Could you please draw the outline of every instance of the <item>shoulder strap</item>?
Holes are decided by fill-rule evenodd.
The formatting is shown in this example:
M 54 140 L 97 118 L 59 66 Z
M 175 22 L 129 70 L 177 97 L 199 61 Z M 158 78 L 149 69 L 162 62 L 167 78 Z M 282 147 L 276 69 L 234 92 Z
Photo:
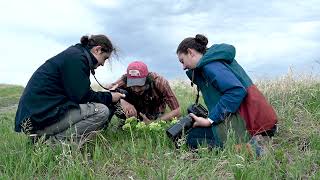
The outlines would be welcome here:
M 195 104 L 198 104 L 199 100 L 199 88 L 197 85 L 197 93 L 196 97 Z M 192 74 L 191 83 L 192 88 L 194 85 L 194 81 L 193 83 L 194 79 L 194 76 L 195 70 L 192 70 Z
M 199 87 L 197 85 L 197 94 L 195 104 L 198 104 L 199 98 Z

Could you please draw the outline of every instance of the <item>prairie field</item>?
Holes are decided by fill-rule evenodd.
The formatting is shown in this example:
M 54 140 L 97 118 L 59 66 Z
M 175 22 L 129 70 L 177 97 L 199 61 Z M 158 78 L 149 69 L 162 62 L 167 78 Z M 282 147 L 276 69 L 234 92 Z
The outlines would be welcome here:
M 27 136 L 22 133 L 17 133 L 13 131 L 15 113 L 19 98 L 23 90 L 23 86 L 7 85 L 0 85 L 0 120 L 1 124 L 0 143 L 0 179 L 320 179 L 320 78 L 310 75 L 295 76 L 290 73 L 277 79 L 256 81 L 256 84 L 276 110 L 278 117 L 278 131 L 268 146 L 268 152 L 260 157 L 253 156 L 245 149 L 237 151 L 230 138 L 223 150 L 209 150 L 203 147 L 197 152 L 191 152 L 184 145 L 179 149 L 175 148 L 174 144 L 168 139 L 164 131 L 151 132 L 126 131 L 118 128 L 118 119 L 114 117 L 108 127 L 99 133 L 80 150 L 73 144 L 67 143 L 53 144 L 43 143 L 31 144 Z M 191 88 L 190 83 L 182 81 L 175 81 L 171 83 L 180 104 L 184 117 L 186 113 L 186 108 L 195 101 L 196 93 L 195 88 Z

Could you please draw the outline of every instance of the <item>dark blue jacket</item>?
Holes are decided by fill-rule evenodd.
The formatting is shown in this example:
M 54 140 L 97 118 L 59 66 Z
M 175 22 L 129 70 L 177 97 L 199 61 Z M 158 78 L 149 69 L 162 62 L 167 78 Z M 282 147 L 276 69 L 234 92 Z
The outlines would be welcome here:
M 90 102 L 102 103 L 108 106 L 112 101 L 112 95 L 108 92 L 96 92 L 91 89 L 90 84 L 90 73 L 89 62 L 83 50 L 87 50 L 92 58 L 94 64 L 98 62 L 96 59 L 87 48 L 84 49 L 80 43 L 69 48 L 48 60 L 35 71 L 24 90 L 24 91 L 20 99 L 15 119 L 15 131 L 20 132 L 21 130 L 21 124 L 25 119 L 30 118 L 32 119 L 32 123 L 35 129 L 41 129 L 44 127 L 54 123 L 69 109 L 74 108 L 79 108 L 79 104 Z
M 221 62 L 217 61 L 208 64 L 203 67 L 203 72 L 206 77 L 215 87 L 218 91 L 222 93 L 220 99 L 215 106 L 210 106 L 209 117 L 214 121 L 218 122 L 222 120 L 230 113 L 235 113 L 238 109 L 243 100 L 246 95 L 246 89 L 232 72 Z

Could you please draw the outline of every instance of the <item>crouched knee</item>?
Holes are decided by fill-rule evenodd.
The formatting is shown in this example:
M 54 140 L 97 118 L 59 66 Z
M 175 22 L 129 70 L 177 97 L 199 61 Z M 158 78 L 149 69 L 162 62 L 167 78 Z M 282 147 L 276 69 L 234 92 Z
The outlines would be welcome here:
M 106 105 L 99 103 L 95 103 L 95 109 L 96 107 L 95 111 L 97 111 L 96 114 L 97 118 L 98 116 L 100 120 L 101 117 L 102 120 L 107 121 L 109 118 L 110 114 L 111 114 L 109 109 Z

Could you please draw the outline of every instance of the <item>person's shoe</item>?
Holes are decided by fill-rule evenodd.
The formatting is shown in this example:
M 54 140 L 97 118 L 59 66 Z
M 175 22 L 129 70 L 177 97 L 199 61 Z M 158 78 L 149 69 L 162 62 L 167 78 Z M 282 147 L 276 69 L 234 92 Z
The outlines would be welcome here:
M 268 151 L 268 150 L 267 146 L 270 140 L 271 139 L 267 136 L 257 135 L 255 136 L 253 136 L 249 142 L 249 143 L 255 152 L 258 157 L 265 155 Z

